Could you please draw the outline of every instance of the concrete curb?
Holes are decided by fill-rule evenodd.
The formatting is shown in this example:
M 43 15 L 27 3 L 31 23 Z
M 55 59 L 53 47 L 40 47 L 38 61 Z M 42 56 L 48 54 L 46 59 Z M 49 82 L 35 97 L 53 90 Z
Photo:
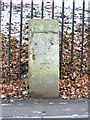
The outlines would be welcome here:
M 54 116 L 40 117 L 25 117 L 27 118 L 21 117 L 15 117 L 17 118 L 11 117 L 5 117 L 1 119 L 4 120 L 90 120 L 88 116 L 86 115 L 81 115 L 79 116 Z
M 35 100 L 23 101 L 19 101 L 12 103 L 6 104 L 8 103 L 4 104 L 3 102 L 2 107 L 2 120 L 90 120 L 89 114 L 90 116 L 90 111 L 88 110 L 89 104 L 88 106 L 89 102 L 88 104 L 89 101 L 61 101 L 57 99 L 53 99 L 55 100 Z

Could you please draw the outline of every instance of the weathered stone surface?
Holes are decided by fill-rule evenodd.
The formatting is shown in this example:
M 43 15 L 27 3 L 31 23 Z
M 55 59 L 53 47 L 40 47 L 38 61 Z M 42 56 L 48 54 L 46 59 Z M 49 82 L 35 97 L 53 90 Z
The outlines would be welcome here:
M 29 27 L 29 62 L 29 70 L 28 77 L 30 85 L 30 94 L 32 98 L 57 98 L 59 94 L 59 24 L 57 20 L 50 20 L 42 19 L 44 20 L 36 19 L 38 20 L 32 19 L 34 20 L 30 20 Z

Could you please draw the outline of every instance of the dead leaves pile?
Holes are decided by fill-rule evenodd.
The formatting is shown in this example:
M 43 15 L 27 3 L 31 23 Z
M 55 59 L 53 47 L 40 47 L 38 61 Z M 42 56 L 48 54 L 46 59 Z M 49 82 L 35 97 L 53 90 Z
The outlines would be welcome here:
M 82 32 L 80 28 L 82 27 L 82 25 L 81 23 L 75 31 L 77 32 L 75 32 L 76 36 L 74 37 L 74 41 L 73 45 L 74 45 L 73 49 L 74 47 L 73 52 L 73 62 L 71 62 L 71 58 L 72 54 L 71 55 L 72 47 L 72 32 L 70 33 L 65 34 L 64 37 L 63 53 L 62 56 L 63 65 L 62 72 L 63 76 L 62 79 L 68 79 L 68 78 L 72 80 L 77 79 L 75 78 L 80 77 L 81 61 L 81 56 L 82 58 L 81 54 L 82 36 Z M 88 51 L 88 47 L 87 43 L 88 45 L 87 35 L 88 35 L 86 31 L 85 30 L 84 36 L 84 40 L 83 55 L 83 64 L 82 69 L 84 74 L 85 73 L 87 72 L 88 64 L 88 54 L 87 56 Z
M 15 100 L 20 99 L 18 100 L 26 99 L 30 97 L 29 95 L 29 91 L 27 90 L 29 90 L 28 86 L 29 88 L 27 81 L 21 80 L 17 80 L 15 81 L 14 81 L 9 84 L 7 84 L 3 82 L 2 85 L 1 97 L 3 101 L 5 101 L 10 102 L 8 101 L 13 102 Z
M 21 63 L 21 79 L 22 80 L 18 79 L 18 66 L 19 58 L 18 60 L 19 47 L 19 43 L 15 38 L 11 37 L 11 52 L 10 57 L 11 55 L 10 62 L 10 82 L 9 84 L 7 83 L 8 79 L 8 37 L 3 34 L 2 33 L 0 41 L 2 41 L 2 58 L 1 56 L 2 64 L 2 68 L 1 66 L 2 74 L 2 84 L 0 84 L 1 88 L 2 88 L 1 93 L 1 97 L 3 100 L 7 100 L 8 99 L 12 101 L 15 99 L 27 99 L 29 96 L 29 86 L 27 78 L 27 74 L 28 70 L 27 68 L 28 64 L 27 57 L 28 59 L 28 54 L 27 45 L 25 44 L 22 45 L 22 49 L 21 52 L 22 56 Z
M 69 79 L 65 80 L 67 79 L 63 80 L 61 80 L 59 86 L 60 84 L 60 97 L 64 99 L 80 99 L 89 98 L 90 96 L 89 92 L 90 82 L 89 82 L 87 74 L 86 73 L 82 79 L 81 78 L 77 78 L 73 81 Z
M 73 54 L 74 52 L 73 59 L 73 63 L 71 63 L 71 52 L 72 48 L 71 50 L 72 44 L 72 33 L 70 33 L 64 34 L 63 52 L 62 57 L 62 81 L 61 79 L 59 84 L 60 88 L 60 97 L 64 99 L 78 99 L 89 98 L 90 96 L 89 92 L 90 84 L 90 77 L 87 73 L 88 65 L 88 40 L 87 38 L 88 34 L 87 29 L 85 30 L 84 33 L 84 38 L 83 55 L 83 62 L 82 69 L 83 73 L 82 74 L 81 73 L 82 77 L 80 77 L 81 64 L 81 49 L 82 45 L 81 47 L 82 41 L 82 29 L 81 31 L 82 24 L 78 24 L 77 30 L 76 28 L 75 31 L 74 45 Z M 86 23 L 85 26 L 87 28 L 87 25 Z

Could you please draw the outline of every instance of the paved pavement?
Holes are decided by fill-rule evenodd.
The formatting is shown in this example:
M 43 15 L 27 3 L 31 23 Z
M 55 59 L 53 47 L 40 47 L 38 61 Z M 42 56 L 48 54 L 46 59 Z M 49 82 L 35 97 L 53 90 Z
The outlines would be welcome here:
M 89 116 L 90 114 L 89 108 L 90 104 L 90 100 L 67 100 L 55 99 L 51 99 L 47 100 L 47 99 L 40 100 L 34 99 L 29 99 L 31 100 L 23 101 L 15 101 L 12 103 L 2 103 L 2 120 L 18 120 L 16 119 L 23 120 L 36 120 L 34 119 L 39 120 L 58 120 L 56 119 L 63 120 L 72 120 L 72 119 L 76 120 L 80 119 L 78 120 L 90 120 Z

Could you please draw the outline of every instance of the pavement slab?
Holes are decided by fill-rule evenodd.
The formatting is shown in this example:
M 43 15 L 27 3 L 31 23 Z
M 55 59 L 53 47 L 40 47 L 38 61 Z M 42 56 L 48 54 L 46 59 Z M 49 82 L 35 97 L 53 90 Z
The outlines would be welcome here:
M 55 120 L 59 119 L 64 120 L 64 119 L 71 120 L 73 119 L 90 120 L 89 118 L 90 112 L 89 110 L 90 100 L 70 100 L 54 99 L 29 99 L 31 100 L 19 101 L 14 101 L 13 103 L 3 102 L 2 103 L 2 120 L 14 120 L 18 119 L 27 120 L 25 119 L 30 120 L 45 120 L 43 119 L 47 120 L 51 120 L 53 119 Z

